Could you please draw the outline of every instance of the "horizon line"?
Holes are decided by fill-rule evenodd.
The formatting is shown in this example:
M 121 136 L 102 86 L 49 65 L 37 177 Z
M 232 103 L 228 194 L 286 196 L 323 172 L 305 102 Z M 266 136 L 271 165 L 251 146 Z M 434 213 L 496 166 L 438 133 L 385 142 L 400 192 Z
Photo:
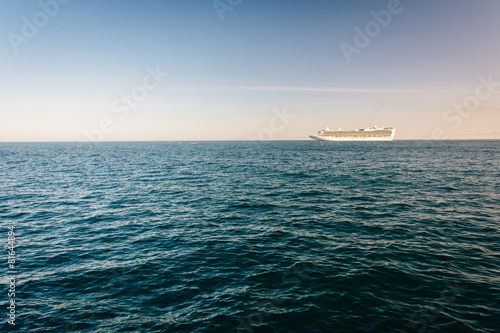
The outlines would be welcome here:
M 223 139 L 225 140 L 126 140 L 104 141 L 0 141 L 0 144 L 13 143 L 88 143 L 92 144 L 97 143 L 122 143 L 159 142 L 163 143 L 182 142 L 195 142 L 199 143 L 204 142 L 246 142 L 250 143 L 261 142 L 275 142 L 292 141 L 315 142 L 319 142 L 311 139 L 286 139 L 264 140 L 251 140 L 239 139 L 229 140 Z M 396 139 L 386 142 L 405 141 L 499 141 L 500 139 L 485 138 L 465 139 L 455 138 L 441 139 L 424 138 L 420 139 Z M 334 142 L 367 142 L 365 141 L 331 141 Z

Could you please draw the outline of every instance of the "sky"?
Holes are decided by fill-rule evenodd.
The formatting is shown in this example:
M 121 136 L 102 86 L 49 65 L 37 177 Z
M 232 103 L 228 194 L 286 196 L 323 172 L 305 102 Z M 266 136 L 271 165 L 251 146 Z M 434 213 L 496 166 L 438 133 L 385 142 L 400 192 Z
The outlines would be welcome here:
M 61 0 L 20 1 L 0 0 L 0 142 L 25 141 L 136 141 L 195 140 L 304 140 L 324 127 L 348 129 L 367 127 L 371 124 L 396 127 L 396 139 L 500 139 L 500 4 L 498 0 L 462 0 L 446 1 L 424 0 L 291 0 L 283 1 L 261 0 Z

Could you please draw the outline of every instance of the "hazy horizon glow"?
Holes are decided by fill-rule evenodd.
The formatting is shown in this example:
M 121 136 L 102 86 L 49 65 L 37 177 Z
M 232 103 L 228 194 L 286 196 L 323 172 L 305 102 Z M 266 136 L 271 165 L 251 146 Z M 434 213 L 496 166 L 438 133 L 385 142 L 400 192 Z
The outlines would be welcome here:
M 0 28 L 3 65 L 0 69 L 1 109 L 0 141 L 87 141 L 91 137 L 99 141 L 244 140 L 255 137 L 268 127 L 274 130 L 269 139 L 290 140 L 304 139 L 324 127 L 360 128 L 373 124 L 397 127 L 396 139 L 500 139 L 500 67 L 500 41 L 496 36 L 500 26 L 500 3 L 496 1 L 470 1 L 438 2 L 430 0 L 348 1 L 221 1 L 226 11 L 214 7 L 214 1 L 178 0 L 173 1 L 93 0 L 42 0 L 20 2 L 0 1 Z M 275 119 L 277 110 L 290 115 L 288 119 Z

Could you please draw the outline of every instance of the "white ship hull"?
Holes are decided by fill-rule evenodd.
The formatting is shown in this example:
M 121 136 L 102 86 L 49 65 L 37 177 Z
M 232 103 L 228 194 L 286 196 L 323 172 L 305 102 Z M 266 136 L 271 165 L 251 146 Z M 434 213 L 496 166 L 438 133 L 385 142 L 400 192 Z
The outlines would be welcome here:
M 351 137 L 339 138 L 324 136 L 320 136 L 310 135 L 309 137 L 315 140 L 320 141 L 391 141 L 394 139 L 390 137 L 388 138 L 384 137 L 378 138 L 369 138 Z
M 319 131 L 317 135 L 310 135 L 309 137 L 315 140 L 320 141 L 391 141 L 394 139 L 395 131 L 395 127 L 378 127 L 373 125 L 365 129 L 361 129 L 346 131 L 340 130 L 342 129 L 334 130 L 326 129 Z

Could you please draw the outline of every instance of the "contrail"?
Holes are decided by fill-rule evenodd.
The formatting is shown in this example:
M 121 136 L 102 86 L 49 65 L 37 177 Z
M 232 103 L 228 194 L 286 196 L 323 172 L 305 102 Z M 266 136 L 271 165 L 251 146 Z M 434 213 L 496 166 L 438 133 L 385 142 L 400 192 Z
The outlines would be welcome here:
M 368 88 L 351 88 L 329 87 L 303 87 L 281 86 L 210 86 L 214 88 L 224 89 L 243 90 L 266 91 L 282 91 L 305 92 L 330 92 L 334 93 L 338 92 L 351 93 L 394 93 L 425 94 L 453 94 L 470 93 L 470 91 L 464 90 L 446 90 L 438 89 L 440 90 L 422 89 L 390 89 Z

